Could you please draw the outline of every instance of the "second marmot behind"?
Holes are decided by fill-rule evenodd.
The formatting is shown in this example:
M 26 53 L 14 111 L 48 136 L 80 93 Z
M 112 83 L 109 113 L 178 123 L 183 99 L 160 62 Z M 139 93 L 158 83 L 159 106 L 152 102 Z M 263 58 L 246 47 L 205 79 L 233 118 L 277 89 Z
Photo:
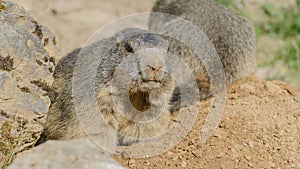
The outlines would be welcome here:
M 223 5 L 213 1 L 214 0 L 158 0 L 152 10 L 153 12 L 164 13 L 184 18 L 200 29 L 208 38 L 216 49 L 222 63 L 227 83 L 228 84 L 252 74 L 256 69 L 256 41 L 254 28 L 250 22 L 249 22 L 243 17 L 237 14 Z M 194 59 L 193 52 L 181 43 L 173 39 L 167 38 L 170 42 L 169 50 L 177 55 L 182 57 L 185 61 L 192 68 L 198 72 L 204 72 L 197 75 L 200 79 L 205 77 L 204 74 L 205 69 L 202 64 L 198 59 Z M 171 27 L 170 30 L 164 30 L 177 18 L 167 17 L 163 21 L 160 17 L 150 16 L 149 26 L 150 30 L 156 32 L 159 30 L 166 31 L 175 31 L 176 29 L 180 29 L 180 31 L 188 32 L 189 28 L 184 25 L 177 27 Z M 198 67 L 193 66 L 198 64 Z

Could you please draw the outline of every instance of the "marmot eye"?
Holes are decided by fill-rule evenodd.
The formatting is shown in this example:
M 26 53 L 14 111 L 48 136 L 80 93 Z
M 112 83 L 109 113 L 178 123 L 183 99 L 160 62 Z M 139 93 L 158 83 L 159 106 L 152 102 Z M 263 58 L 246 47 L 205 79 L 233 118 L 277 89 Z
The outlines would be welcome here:
M 129 45 L 129 42 L 126 42 L 125 45 L 125 49 L 129 52 L 133 53 L 134 51 L 133 52 L 133 48 L 130 43 Z

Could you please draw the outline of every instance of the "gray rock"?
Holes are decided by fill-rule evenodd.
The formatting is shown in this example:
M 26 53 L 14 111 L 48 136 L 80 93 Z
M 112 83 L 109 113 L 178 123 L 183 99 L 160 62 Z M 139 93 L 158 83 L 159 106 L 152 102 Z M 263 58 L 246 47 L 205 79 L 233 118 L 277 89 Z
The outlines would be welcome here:
M 81 140 L 63 141 L 53 141 L 51 140 L 39 146 L 34 148 L 31 152 L 25 154 L 17 158 L 12 165 L 7 168 L 9 169 L 23 169 L 27 168 L 34 169 L 90 169 L 123 169 L 123 167 L 121 166 L 107 154 L 105 153 L 88 139 L 79 139 Z
M 41 124 L 50 104 L 50 100 L 49 96 L 53 79 L 52 73 L 54 69 L 55 65 L 54 57 L 57 53 L 58 49 L 55 45 L 55 36 L 45 27 L 41 25 L 25 12 L 24 8 L 11 2 L 6 1 L 1 3 L 6 7 L 0 13 L 0 168 L 7 166 L 14 157 L 15 154 L 35 144 L 43 128 Z
M 0 102 L 1 110 L 7 112 L 9 117 L 10 116 L 16 116 L 15 112 L 16 112 L 28 114 L 29 111 L 37 113 L 37 115 L 42 115 L 46 113 L 48 111 L 48 107 L 45 101 L 44 101 L 37 95 L 25 92 L 23 92 L 18 88 L 16 80 L 15 80 L 10 76 L 8 72 L 0 71 L 0 96 L 1 104 Z
M 295 95 L 294 100 L 299 103 L 300 103 L 300 93 L 299 93 Z
M 40 24 L 32 17 L 27 13 L 26 13 L 25 9 L 21 6 L 9 1 L 5 1 L 1 3 L 6 7 L 6 9 L 1 11 L 0 14 L 0 26 L 14 26 L 21 27 L 27 31 L 34 34 L 37 37 L 41 40 L 41 45 L 42 43 L 49 54 L 49 55 L 54 57 L 56 56 L 58 52 L 58 48 L 56 46 L 56 41 L 55 37 L 50 30 L 46 27 Z

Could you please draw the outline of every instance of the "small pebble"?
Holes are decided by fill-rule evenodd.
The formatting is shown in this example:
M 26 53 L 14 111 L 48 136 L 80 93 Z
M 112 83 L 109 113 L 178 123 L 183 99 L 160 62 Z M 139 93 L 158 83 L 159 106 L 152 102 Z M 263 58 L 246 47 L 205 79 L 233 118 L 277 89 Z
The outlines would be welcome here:
M 248 142 L 249 147 L 252 148 L 254 147 L 254 142 L 252 140 Z
M 269 81 L 265 84 L 267 85 L 265 86 L 267 90 L 273 94 L 278 94 L 282 92 L 282 89 L 277 85 Z
M 243 145 L 239 144 L 238 143 L 235 147 L 236 150 L 240 151 L 245 147 Z
M 241 84 L 239 88 L 243 91 L 245 92 L 254 93 L 255 93 L 256 89 L 255 86 L 254 86 L 250 84 Z
M 174 154 L 173 152 L 169 151 L 168 150 L 167 155 L 169 155 L 170 156 Z
M 32 40 L 28 40 L 27 43 L 28 47 L 34 46 L 33 45 L 33 44 Z
M 217 158 L 220 158 L 224 156 L 224 154 L 225 153 L 221 152 L 217 155 Z
M 129 166 L 131 167 L 135 167 L 136 166 L 135 161 L 134 159 L 130 159 L 128 163 Z
M 247 156 L 245 157 L 248 162 L 249 162 L 253 159 L 252 158 L 251 156 Z
M 300 103 L 300 93 L 299 93 L 295 95 L 294 100 L 299 103 Z
M 186 161 L 182 161 L 181 165 L 183 168 L 187 166 L 187 162 Z

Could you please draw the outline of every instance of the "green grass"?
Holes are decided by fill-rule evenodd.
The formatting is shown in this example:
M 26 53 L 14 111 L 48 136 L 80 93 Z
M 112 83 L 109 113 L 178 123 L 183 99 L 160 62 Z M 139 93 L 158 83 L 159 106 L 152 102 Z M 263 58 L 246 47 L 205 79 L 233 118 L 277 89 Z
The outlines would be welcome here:
M 261 6 L 264 12 L 269 18 L 269 21 L 263 24 L 259 25 L 258 31 L 261 31 L 260 34 L 266 34 L 270 36 L 277 36 L 286 41 L 286 45 L 278 50 L 275 59 L 272 61 L 275 62 L 279 60 L 283 60 L 286 66 L 290 69 L 295 72 L 300 73 L 300 53 L 299 49 L 300 43 L 300 0 L 295 0 L 296 6 L 285 9 L 283 8 L 277 8 L 272 5 L 267 3 Z
M 286 44 L 282 47 L 277 49 L 276 53 L 274 53 L 274 59 L 268 63 L 257 63 L 261 66 L 274 66 L 276 62 L 282 61 L 284 63 L 284 67 L 288 68 L 289 70 L 288 74 L 294 75 L 296 78 L 300 73 L 300 0 L 294 0 L 296 5 L 285 8 L 276 7 L 276 6 L 270 3 L 266 3 L 259 5 L 257 2 L 258 7 L 263 11 L 264 15 L 267 19 L 264 23 L 252 23 L 257 26 L 255 27 L 256 35 L 258 39 L 262 36 L 268 36 L 274 39 L 278 39 L 282 40 Z M 237 5 L 241 1 L 235 0 L 214 0 L 223 4 L 241 14 L 244 14 L 240 10 Z M 280 80 L 285 80 L 285 75 L 278 74 L 273 78 Z M 265 48 L 269 48 L 271 46 L 265 46 Z M 299 85 L 300 87 L 300 80 L 298 80 Z
M 215 1 L 223 4 L 227 6 L 235 6 L 235 2 L 236 4 L 235 0 L 215 0 Z
M 278 60 L 283 60 L 287 67 L 293 71 L 299 73 L 300 73 L 300 39 L 292 39 L 289 43 L 280 50 L 279 51 L 276 56 L 274 60 L 274 62 Z
M 260 26 L 263 31 L 264 32 L 268 34 L 276 34 L 281 36 L 286 39 L 286 38 L 298 36 L 300 32 L 300 12 L 299 8 L 300 8 L 299 0 L 297 0 L 297 6 L 293 8 L 291 7 L 287 9 L 279 8 L 274 7 L 272 4 L 267 3 L 261 6 L 265 14 L 269 17 L 269 21 L 261 25 Z
M 239 14 L 244 16 L 245 15 L 242 10 L 238 7 L 238 4 L 236 0 L 214 0 L 214 1 L 222 4 L 226 6 L 234 11 Z

